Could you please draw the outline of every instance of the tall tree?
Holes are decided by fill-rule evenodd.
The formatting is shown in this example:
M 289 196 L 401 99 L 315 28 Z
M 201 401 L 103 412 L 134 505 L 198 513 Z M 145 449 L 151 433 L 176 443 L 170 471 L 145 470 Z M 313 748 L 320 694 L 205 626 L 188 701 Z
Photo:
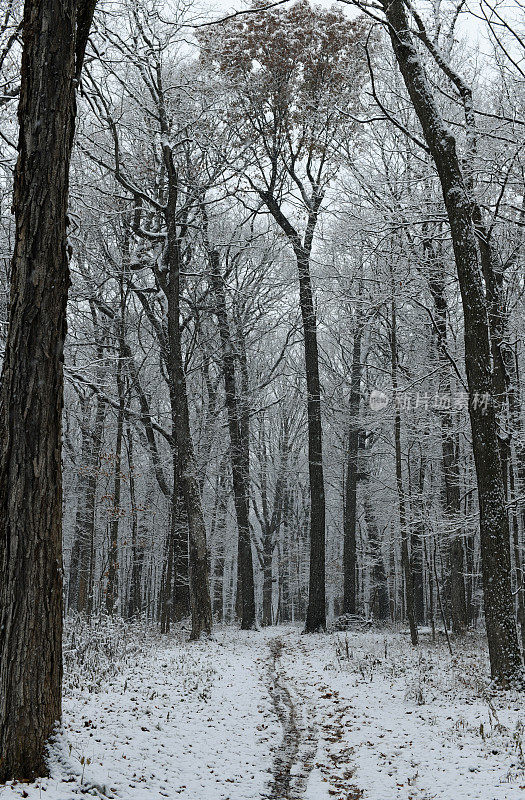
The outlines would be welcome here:
M 238 530 L 238 583 L 237 592 L 241 593 L 241 627 L 246 630 L 254 628 L 256 620 L 252 550 L 250 535 L 249 510 L 250 498 L 249 473 L 249 436 L 242 436 L 242 413 L 236 378 L 235 351 L 226 302 L 226 292 L 219 251 L 211 246 L 209 240 L 207 216 L 203 205 L 202 210 L 204 221 L 204 234 L 210 269 L 210 280 L 214 298 L 214 309 L 217 317 L 221 347 L 221 355 L 230 442 L 230 453 L 234 501 Z
M 36 2 L 27 1 L 24 8 L 21 83 L 18 117 L 20 127 L 13 207 L 17 227 L 12 263 L 9 326 L 0 394 L 0 420 L 2 443 L 0 458 L 0 727 L 0 780 L 33 778 L 46 773 L 45 744 L 61 715 L 62 641 L 62 547 L 61 415 L 63 400 L 63 349 L 66 331 L 66 303 L 70 279 L 66 239 L 69 168 L 76 112 L 75 87 L 79 81 L 95 0 L 52 0 Z
M 232 101 L 228 107 L 227 122 L 235 133 L 241 156 L 233 168 L 247 176 L 249 187 L 263 204 L 285 236 L 293 252 L 297 268 L 304 348 L 304 368 L 306 380 L 310 495 L 310 580 L 306 632 L 324 629 L 326 622 L 325 595 L 325 487 L 323 466 L 321 396 L 317 320 L 311 271 L 311 261 L 319 215 L 328 184 L 335 174 L 334 147 L 344 127 L 337 105 L 340 101 L 348 106 L 355 105 L 364 63 L 363 50 L 358 46 L 365 29 L 362 19 L 349 22 L 339 10 L 312 9 L 306 0 L 300 0 L 289 9 L 267 9 L 262 2 L 254 2 L 253 13 L 241 20 L 234 20 L 200 35 L 202 59 L 222 75 Z M 298 220 L 292 208 L 297 205 L 302 209 Z
M 486 299 L 483 288 L 472 203 L 456 148 L 456 141 L 446 124 L 439 109 L 422 60 L 403 0 L 381 0 L 394 53 L 439 176 L 450 227 L 463 306 L 466 372 L 470 398 L 469 407 L 478 490 L 485 618 L 492 676 L 502 684 L 523 682 L 522 664 L 516 629 L 510 580 L 510 547 L 509 524 L 505 503 L 505 491 L 493 399 L 494 388 L 491 360 L 491 344 Z M 490 398 L 488 403 L 479 402 L 481 397 Z
M 360 435 L 359 419 L 361 398 L 362 346 L 363 327 L 362 312 L 359 301 L 356 316 L 356 325 L 353 337 L 353 349 L 350 380 L 350 393 L 349 402 L 350 424 L 348 438 L 348 445 L 345 486 L 343 566 L 344 573 L 343 588 L 343 614 L 356 614 L 356 572 L 357 566 L 356 551 L 357 529 L 357 497 L 358 473 L 358 462 Z

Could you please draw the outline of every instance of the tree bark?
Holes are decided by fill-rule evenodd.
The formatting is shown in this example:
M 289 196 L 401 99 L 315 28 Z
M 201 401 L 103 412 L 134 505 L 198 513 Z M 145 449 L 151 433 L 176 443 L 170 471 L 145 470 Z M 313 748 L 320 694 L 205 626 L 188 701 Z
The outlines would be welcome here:
M 118 537 L 120 512 L 122 473 L 122 448 L 124 428 L 124 417 L 125 403 L 123 377 L 122 349 L 119 345 L 118 354 L 116 380 L 119 403 L 117 414 L 117 422 L 113 484 L 112 506 L 109 511 L 110 515 L 109 525 L 108 567 L 105 604 L 108 615 L 112 616 L 119 598 L 118 588 L 119 584 L 119 558 Z M 121 329 L 119 337 L 120 342 L 124 336 Z M 122 317 L 119 324 L 123 324 Z
M 62 548 L 61 416 L 63 401 L 63 348 L 66 331 L 66 307 L 69 279 L 66 232 L 69 168 L 75 120 L 75 78 L 79 76 L 94 3 L 69 0 L 50 0 L 46 3 L 26 2 L 24 9 L 20 100 L 18 114 L 20 129 L 13 205 L 16 223 L 15 247 L 11 267 L 10 314 L 0 397 L 1 454 L 0 459 L 0 646 L 0 782 L 11 779 L 31 779 L 46 773 L 45 744 L 61 716 L 62 640 Z
M 133 452 L 133 433 L 129 426 L 127 433 L 128 443 L 128 459 L 130 475 L 129 479 L 130 497 L 132 521 L 132 542 L 131 570 L 127 611 L 128 619 L 141 614 L 143 608 L 143 599 L 142 588 L 146 538 L 149 530 L 148 519 L 151 512 L 151 507 L 153 496 L 151 485 L 147 488 L 145 500 L 142 508 L 138 507 L 135 482 L 135 466 Z
M 74 535 L 70 561 L 67 601 L 67 607 L 70 611 L 77 606 L 80 562 L 80 551 L 86 513 L 86 505 L 87 483 L 89 472 L 90 453 L 92 448 L 90 425 L 89 404 L 86 397 L 80 397 L 80 404 L 82 417 L 80 426 L 81 440 L 81 455 L 78 476 L 77 492 L 78 494 Z
M 425 588 L 424 577 L 423 545 L 425 532 L 424 527 L 424 492 L 426 461 L 425 454 L 421 453 L 418 472 L 419 481 L 415 486 L 411 485 L 410 469 L 409 476 L 410 505 L 414 506 L 413 493 L 414 488 L 417 495 L 417 503 L 419 507 L 417 514 L 412 514 L 412 529 L 410 535 L 410 557 L 414 588 L 414 613 L 416 625 L 425 625 Z
M 325 501 L 322 442 L 321 394 L 317 337 L 317 323 L 310 274 L 310 247 L 296 250 L 299 279 L 301 313 L 303 326 L 307 396 L 308 446 L 310 493 L 310 547 L 309 594 L 305 628 L 306 633 L 324 630 L 326 626 L 325 569 Z
M 356 571 L 357 567 L 356 554 L 357 496 L 358 470 L 358 458 L 360 434 L 359 418 L 361 394 L 361 374 L 362 370 L 361 359 L 362 324 L 358 313 L 353 340 L 353 350 L 351 371 L 349 409 L 350 419 L 345 487 L 344 527 L 343 570 L 344 575 L 343 584 L 343 614 L 356 614 Z
M 230 442 L 230 455 L 235 509 L 238 529 L 238 572 L 242 602 L 241 609 L 241 628 L 245 630 L 252 629 L 256 625 L 255 595 L 252 552 L 249 522 L 249 453 L 245 451 L 249 446 L 249 439 L 242 431 L 241 409 L 235 379 L 235 352 L 227 313 L 224 281 L 221 274 L 219 253 L 214 249 L 209 249 L 210 267 L 210 277 L 215 299 L 214 311 L 217 317 L 221 344 L 221 355 Z
M 317 321 L 310 272 L 310 259 L 319 210 L 323 199 L 323 193 L 316 185 L 309 202 L 308 219 L 303 239 L 284 214 L 274 196 L 268 191 L 258 190 L 259 195 L 293 247 L 297 265 L 299 286 L 299 298 L 303 331 L 307 401 L 309 482 L 310 498 L 310 544 L 309 593 L 305 629 L 306 634 L 326 629 L 325 556 L 325 517 L 326 519 L 322 442 L 321 390 L 317 336 Z
M 225 465 L 221 464 L 217 480 L 214 516 L 213 521 L 213 551 L 214 555 L 213 568 L 213 579 L 212 598 L 213 614 L 215 621 L 224 622 L 224 601 L 225 547 L 225 536 L 227 519 L 228 499 L 227 477 Z
M 168 144 L 163 144 L 163 151 L 168 183 L 168 200 L 165 215 L 167 234 L 167 264 L 169 274 L 166 279 L 165 289 L 168 303 L 168 330 L 170 375 L 172 379 L 172 397 L 173 433 L 180 470 L 180 482 L 187 515 L 189 535 L 189 589 L 192 620 L 191 639 L 198 639 L 202 633 L 211 634 L 212 614 L 209 586 L 206 529 L 202 509 L 198 473 L 190 427 L 186 380 L 182 351 L 180 320 L 180 274 L 181 264 L 180 239 L 177 221 L 178 180 L 171 150 Z

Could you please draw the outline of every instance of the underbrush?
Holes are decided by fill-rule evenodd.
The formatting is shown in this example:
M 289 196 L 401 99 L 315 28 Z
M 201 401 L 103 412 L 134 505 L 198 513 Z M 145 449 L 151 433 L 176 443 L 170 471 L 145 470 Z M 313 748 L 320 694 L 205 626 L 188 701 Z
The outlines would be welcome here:
M 124 667 L 138 664 L 150 653 L 153 646 L 161 643 L 160 635 L 156 629 L 140 621 L 127 621 L 102 615 L 90 619 L 78 614 L 69 616 L 65 619 L 63 648 L 64 662 L 64 674 L 63 689 L 66 696 L 71 695 L 80 690 L 96 693 L 104 690 L 115 675 L 122 671 Z
M 443 636 L 433 642 L 423 635 L 417 648 L 412 647 L 406 635 L 386 628 L 378 631 L 344 633 L 335 637 L 335 667 L 341 671 L 353 674 L 355 681 L 362 683 L 385 682 L 387 686 L 401 690 L 402 696 L 408 707 L 415 705 L 426 708 L 425 717 L 430 724 L 439 724 L 448 739 L 455 739 L 461 747 L 465 738 L 477 740 L 484 751 L 494 756 L 505 752 L 512 758 L 507 780 L 522 780 L 525 776 L 525 734 L 523 696 L 518 691 L 500 691 L 491 683 L 487 649 L 483 635 L 471 631 L 460 640 L 452 641 L 452 656 Z
M 159 633 L 158 628 L 141 621 L 126 621 L 117 617 L 113 618 L 103 615 L 88 619 L 81 615 L 69 615 L 65 621 L 63 650 L 64 660 L 63 693 L 68 698 L 79 694 L 104 692 L 112 683 L 113 677 L 138 669 L 154 650 L 166 649 L 166 661 L 161 664 L 161 668 L 176 674 L 180 692 L 204 701 L 208 699 L 216 672 L 210 660 L 211 651 L 206 642 L 187 643 L 187 633 L 183 624 L 167 636 Z M 151 700 L 155 698 L 157 692 L 152 688 Z
M 404 678 L 407 684 L 407 695 L 421 704 L 440 698 L 450 697 L 468 702 L 472 696 L 481 697 L 487 693 L 495 694 L 490 684 L 487 650 L 482 636 L 475 632 L 465 635 L 460 642 L 452 642 L 453 654 L 449 653 L 446 641 L 441 636 L 434 642 L 423 635 L 417 648 L 412 647 L 407 635 L 386 628 L 374 631 L 346 633 L 335 638 L 335 652 L 337 665 L 341 670 L 355 672 L 365 681 L 371 681 L 378 676 L 393 683 Z

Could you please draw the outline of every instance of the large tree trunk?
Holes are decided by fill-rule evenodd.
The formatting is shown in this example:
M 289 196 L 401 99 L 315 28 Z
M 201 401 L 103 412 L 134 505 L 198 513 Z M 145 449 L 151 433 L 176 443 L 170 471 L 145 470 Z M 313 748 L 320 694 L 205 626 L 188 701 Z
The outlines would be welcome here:
M 173 501 L 172 509 L 172 530 L 174 554 L 173 585 L 173 593 L 171 602 L 172 618 L 173 622 L 179 622 L 188 616 L 191 612 L 189 562 L 190 558 L 188 516 L 185 500 L 182 494 L 182 487 L 179 475 L 173 477 L 177 493 Z
M 15 177 L 14 207 L 16 222 L 15 246 L 12 264 L 10 315 L 0 398 L 1 451 L 0 462 L 0 651 L 0 782 L 10 779 L 31 779 L 46 773 L 45 744 L 61 714 L 62 638 L 62 547 L 61 416 L 63 400 L 63 348 L 66 331 L 66 307 L 69 279 L 66 232 L 68 178 L 75 117 L 75 76 L 79 74 L 94 3 L 76 3 L 72 0 L 49 0 L 45 3 L 26 2 L 24 10 L 22 70 L 19 111 L 19 155 Z
M 148 480 L 144 503 L 138 507 L 135 483 L 135 466 L 133 454 L 133 431 L 128 426 L 128 459 L 130 475 L 129 479 L 132 522 L 132 547 L 131 570 L 127 614 L 128 618 L 140 615 L 144 608 L 142 587 L 146 546 L 149 530 L 149 519 L 151 511 L 153 496 L 152 485 Z
M 96 494 L 105 415 L 105 403 L 101 397 L 97 395 L 94 425 L 93 430 L 84 432 L 87 437 L 85 452 L 82 459 L 82 489 L 76 518 L 75 537 L 71 562 L 68 595 L 68 608 L 91 614 L 92 607 L 94 542 L 96 511 Z M 84 454 L 84 443 L 81 452 Z
M 418 472 L 419 482 L 413 487 L 411 477 L 411 472 L 409 468 L 409 481 L 410 503 L 413 508 L 416 502 L 419 508 L 417 512 L 412 514 L 412 529 L 410 535 L 410 556 L 414 590 L 414 613 L 416 625 L 425 625 L 425 590 L 423 552 L 423 545 L 425 533 L 425 513 L 423 504 L 426 464 L 425 453 L 421 453 Z M 416 493 L 417 499 L 413 498 Z
M 358 470 L 358 458 L 360 434 L 359 417 L 361 393 L 361 357 L 362 323 L 358 313 L 356 323 L 356 329 L 354 333 L 350 388 L 349 412 L 350 417 L 345 488 L 344 523 L 343 578 L 343 614 L 356 614 L 356 571 L 357 567 L 356 556 L 357 496 Z
M 170 509 L 168 530 L 164 544 L 161 581 L 159 596 L 158 611 L 158 618 L 160 625 L 160 632 L 163 634 L 169 633 L 170 629 L 172 614 L 173 593 L 174 551 L 174 515 L 178 514 L 174 503 L 172 501 Z
M 93 592 L 95 548 L 96 499 L 98 478 L 98 472 L 102 447 L 105 413 L 106 407 L 103 399 L 97 395 L 94 427 L 89 462 L 85 502 L 85 514 L 83 520 L 82 534 L 80 538 L 79 567 L 77 603 L 77 610 L 91 615 L 93 608 Z
M 325 501 L 322 444 L 321 389 L 320 385 L 316 314 L 314 306 L 310 274 L 310 248 L 296 249 L 299 279 L 300 303 L 303 327 L 307 392 L 308 448 L 310 495 L 310 547 L 309 596 L 305 627 L 306 633 L 324 630 L 326 626 L 325 573 Z
M 382 0 L 394 52 L 439 175 L 450 226 L 463 307 L 466 373 L 470 397 L 469 407 L 478 490 L 485 617 L 492 677 L 505 685 L 524 679 L 514 615 L 510 578 L 510 552 L 509 525 L 505 505 L 505 494 L 494 407 L 490 341 L 486 302 L 480 270 L 476 238 L 472 216 L 472 203 L 467 191 L 453 136 L 444 124 L 411 32 L 406 10 L 402 0 Z M 487 408 L 479 399 L 490 398 Z
M 242 601 L 241 610 L 241 629 L 250 629 L 255 626 L 256 620 L 253 562 L 249 523 L 249 455 L 246 451 L 249 446 L 248 436 L 243 436 L 240 401 L 238 396 L 235 377 L 235 355 L 226 306 L 226 298 L 223 278 L 221 274 L 219 253 L 215 250 L 210 250 L 210 276 L 215 298 L 215 313 L 217 317 L 221 344 L 221 355 L 230 442 L 230 454 L 235 508 L 238 532 L 238 573 Z
M 212 625 L 212 614 L 208 574 L 208 558 L 205 523 L 202 508 L 198 473 L 190 427 L 186 380 L 182 351 L 180 320 L 180 290 L 181 244 L 177 223 L 178 180 L 171 150 L 168 144 L 163 145 L 164 162 L 168 179 L 168 199 L 165 217 L 167 232 L 167 261 L 169 274 L 166 280 L 165 288 L 168 304 L 169 373 L 171 379 L 173 430 L 180 473 L 180 484 L 186 510 L 189 535 L 189 590 L 192 621 L 191 639 L 198 639 L 202 633 L 210 634 Z
M 212 528 L 212 551 L 214 555 L 212 566 L 212 604 L 214 620 L 224 622 L 224 617 L 225 543 L 225 537 L 227 521 L 228 499 L 227 477 L 225 465 L 221 464 L 219 470 L 216 487 L 215 505 Z

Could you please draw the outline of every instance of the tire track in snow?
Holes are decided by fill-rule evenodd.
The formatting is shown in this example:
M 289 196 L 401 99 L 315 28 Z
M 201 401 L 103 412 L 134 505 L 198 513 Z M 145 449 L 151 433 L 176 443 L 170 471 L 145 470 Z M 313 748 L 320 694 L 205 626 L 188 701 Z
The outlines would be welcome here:
M 315 724 L 309 719 L 305 705 L 294 701 L 291 687 L 287 684 L 282 670 L 280 658 L 284 646 L 281 638 L 277 637 L 270 641 L 271 661 L 269 665 L 269 691 L 276 714 L 283 728 L 283 740 L 274 757 L 272 772 L 273 778 L 267 800 L 298 800 L 304 795 L 309 775 L 313 768 L 317 745 L 317 732 Z

